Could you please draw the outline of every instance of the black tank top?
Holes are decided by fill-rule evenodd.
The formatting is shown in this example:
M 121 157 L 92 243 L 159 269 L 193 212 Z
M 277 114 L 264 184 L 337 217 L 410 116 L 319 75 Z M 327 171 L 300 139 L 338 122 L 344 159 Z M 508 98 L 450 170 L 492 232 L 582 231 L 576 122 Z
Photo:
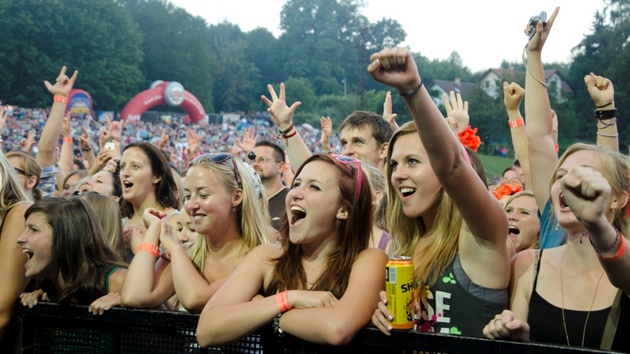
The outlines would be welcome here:
M 562 309 L 553 305 L 539 295 L 536 288 L 543 250 L 540 250 L 535 267 L 536 271 L 529 306 L 528 324 L 530 325 L 530 341 L 535 342 L 549 343 L 567 345 L 562 313 Z M 603 331 L 610 307 L 601 310 L 591 311 L 588 320 L 584 341 L 584 347 L 599 348 Z M 621 301 L 619 322 L 612 348 L 614 350 L 628 351 L 630 344 L 628 337 L 630 326 L 629 309 L 630 301 L 627 295 L 623 294 Z M 564 310 L 564 321 L 571 346 L 581 346 L 584 327 L 588 311 Z

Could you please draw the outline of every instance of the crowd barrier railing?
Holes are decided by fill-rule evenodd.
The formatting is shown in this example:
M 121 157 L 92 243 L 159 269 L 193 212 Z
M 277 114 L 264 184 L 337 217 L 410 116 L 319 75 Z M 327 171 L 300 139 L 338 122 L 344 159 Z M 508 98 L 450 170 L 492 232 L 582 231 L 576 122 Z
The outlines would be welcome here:
M 367 353 L 447 353 L 451 354 L 500 353 L 611 353 L 606 351 L 565 346 L 457 336 L 432 333 L 419 333 L 407 331 L 399 331 L 387 336 L 376 329 L 369 327 L 362 330 L 349 345 L 337 347 L 315 345 L 288 335 L 281 338 L 274 335 L 269 326 L 232 345 L 219 348 L 201 348 L 196 341 L 195 332 L 199 315 L 180 312 L 118 308 L 114 308 L 99 316 L 89 313 L 86 306 L 72 306 L 47 303 L 41 303 L 31 309 L 17 305 L 9 334 L 5 335 L 0 353 L 84 353 L 94 354 L 107 353 L 263 353 Z

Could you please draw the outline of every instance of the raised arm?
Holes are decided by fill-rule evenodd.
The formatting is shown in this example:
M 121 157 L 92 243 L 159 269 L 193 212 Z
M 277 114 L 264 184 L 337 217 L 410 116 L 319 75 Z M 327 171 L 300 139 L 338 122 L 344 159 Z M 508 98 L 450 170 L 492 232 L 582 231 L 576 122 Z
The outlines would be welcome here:
M 332 151 L 332 148 L 330 144 L 330 138 L 332 135 L 333 125 L 332 121 L 330 117 L 320 117 L 321 131 L 321 136 L 320 141 L 323 152 L 328 153 Z
M 597 145 L 604 146 L 618 152 L 619 148 L 616 112 L 614 98 L 614 88 L 612 82 L 607 78 L 590 73 L 583 78 L 588 91 L 596 107 L 595 115 L 597 119 Z
M 552 124 L 552 114 L 542 61 L 542 50 L 560 8 L 556 8 L 546 25 L 541 22 L 537 23 L 536 32 L 526 46 L 527 56 L 525 90 L 527 99 L 525 101 L 525 115 L 527 119 L 526 131 L 528 140 L 528 147 L 531 177 L 531 183 L 527 188 L 533 191 L 540 211 L 544 210 L 550 195 L 549 188 L 549 183 L 553 169 L 558 159 L 555 148 Z M 529 34 L 530 26 L 526 27 L 526 34 Z
M 507 113 L 513 147 L 524 174 L 524 182 L 526 189 L 531 189 L 531 176 L 528 152 L 528 143 L 525 122 L 520 112 L 520 105 L 525 95 L 525 91 L 521 86 L 514 82 L 511 83 L 503 82 L 504 99 L 504 103 Z
M 68 112 L 62 121 L 62 137 L 63 141 L 60 153 L 59 165 L 62 171 L 65 175 L 69 174 L 73 169 L 73 158 L 74 160 L 73 145 L 72 130 L 71 125 L 70 112 Z
M 416 65 L 410 52 L 405 48 L 385 49 L 371 56 L 372 62 L 367 69 L 376 80 L 396 88 L 404 98 L 416 125 L 423 145 L 428 154 L 431 166 L 443 187 L 457 207 L 473 235 L 490 243 L 494 246 L 500 245 L 506 253 L 506 268 L 507 266 L 507 253 L 505 246 L 508 225 L 506 216 L 500 205 L 487 189 L 467 159 L 465 150 L 457 137 L 442 115 L 423 85 Z
M 267 85 L 271 99 L 270 101 L 265 95 L 261 96 L 262 100 L 267 104 L 269 112 L 274 122 L 281 133 L 281 135 L 292 166 L 299 166 L 312 154 L 308 147 L 300 135 L 292 120 L 294 113 L 301 104 L 300 101 L 295 102 L 289 107 L 286 102 L 285 84 L 281 82 L 279 97 L 276 93 L 272 85 Z
M 42 168 L 54 165 L 56 153 L 57 142 L 62 130 L 64 116 L 69 96 L 79 72 L 75 70 L 71 78 L 66 75 L 66 66 L 63 65 L 54 85 L 47 81 L 44 81 L 45 86 L 54 97 L 52 107 L 38 143 L 38 151 L 35 159 Z

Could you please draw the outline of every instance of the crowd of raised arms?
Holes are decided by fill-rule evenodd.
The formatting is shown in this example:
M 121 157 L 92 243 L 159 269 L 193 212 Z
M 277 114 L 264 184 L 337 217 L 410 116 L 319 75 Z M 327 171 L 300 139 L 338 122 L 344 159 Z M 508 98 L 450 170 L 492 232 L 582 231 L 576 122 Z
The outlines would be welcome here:
M 545 25 L 538 23 L 526 47 L 526 87 L 504 81 L 504 102 L 516 160 L 508 165 L 499 183 L 488 179 L 476 151 L 479 145 L 466 102 L 458 92 L 443 95 L 445 118 L 425 88 L 421 74 L 408 48 L 387 48 L 371 55 L 368 74 L 403 98 L 413 120 L 398 126 L 389 91 L 381 112 L 353 111 L 334 131 L 330 117 L 321 117 L 321 129 L 301 129 L 292 120 L 302 102 L 289 100 L 284 84 L 267 86 L 268 94 L 261 97 L 275 125 L 237 129 L 233 126 L 170 126 L 140 122 L 79 120 L 67 112 L 68 97 L 80 74 L 62 68 L 54 82 L 43 82 L 53 98 L 52 107 L 17 120 L 0 107 L 0 124 L 5 138 L 0 159 L 0 337 L 8 329 L 14 306 L 35 306 L 41 301 L 86 305 L 95 316 L 117 306 L 200 313 L 196 336 L 201 347 L 225 346 L 262 329 L 276 335 L 289 334 L 315 344 L 347 345 L 362 328 L 373 325 L 389 336 L 393 318 L 387 306 L 384 271 L 388 257 L 409 256 L 413 262 L 417 301 L 413 309 L 416 331 L 630 351 L 630 315 L 630 255 L 626 251 L 629 181 L 628 158 L 619 153 L 613 83 L 608 79 L 588 71 L 583 78 L 595 111 L 593 131 L 597 144 L 574 143 L 559 157 L 557 141 L 558 120 L 551 106 L 543 73 L 542 51 L 559 11 L 557 7 Z

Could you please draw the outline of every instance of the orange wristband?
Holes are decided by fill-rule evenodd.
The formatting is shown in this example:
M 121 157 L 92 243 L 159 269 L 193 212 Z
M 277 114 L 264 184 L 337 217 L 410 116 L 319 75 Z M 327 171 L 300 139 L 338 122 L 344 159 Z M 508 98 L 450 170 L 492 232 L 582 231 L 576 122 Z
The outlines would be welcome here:
M 54 95 L 54 99 L 53 101 L 55 102 L 68 103 L 68 97 L 63 96 L 59 95 Z
M 523 126 L 524 125 L 524 121 L 523 117 L 518 118 L 520 119 L 514 120 L 509 120 L 508 123 L 510 128 L 514 128 Z
M 159 257 L 159 247 L 156 245 L 151 244 L 146 242 L 142 242 L 138 247 L 136 251 L 136 253 L 143 251 L 148 252 L 154 255 L 156 258 Z
M 621 235 L 620 238 L 620 242 L 621 244 L 618 250 L 613 257 L 609 258 L 604 257 L 597 253 L 597 255 L 602 261 L 611 262 L 619 260 L 624 254 L 626 250 L 626 246 L 627 248 L 625 237 Z
M 292 308 L 289 302 L 288 301 L 287 291 L 286 291 L 276 294 L 276 302 L 280 313 L 283 313 L 290 310 Z
M 63 142 L 67 142 L 72 143 L 73 141 L 72 137 L 63 137 Z

